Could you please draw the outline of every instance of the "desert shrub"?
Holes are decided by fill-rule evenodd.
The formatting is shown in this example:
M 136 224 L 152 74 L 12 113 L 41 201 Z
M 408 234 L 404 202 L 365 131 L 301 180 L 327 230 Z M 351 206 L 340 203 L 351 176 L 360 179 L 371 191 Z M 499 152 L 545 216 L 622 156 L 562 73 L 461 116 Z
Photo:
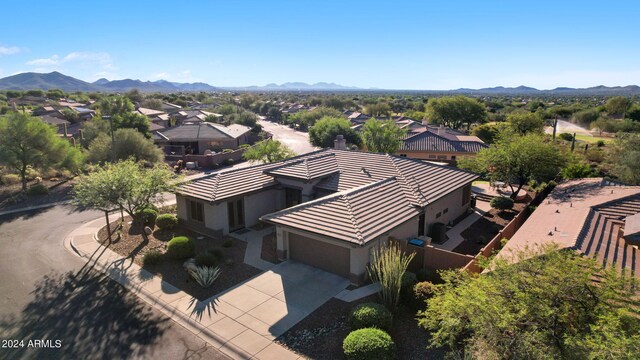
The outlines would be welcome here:
M 157 217 L 155 222 L 158 227 L 162 230 L 164 230 L 173 229 L 178 223 L 178 219 L 175 215 L 171 214 L 162 214 Z
M 220 274 L 220 268 L 218 267 L 197 266 L 194 270 L 189 270 L 189 273 L 196 281 L 201 287 L 206 288 L 210 287 Z
M 233 241 L 230 239 L 226 239 L 223 243 L 223 247 L 228 248 L 232 247 L 233 245 Z
M 409 264 L 415 256 L 415 253 L 407 254 L 402 250 L 396 242 L 390 242 L 389 244 L 378 247 L 374 247 L 371 256 L 371 262 L 367 268 L 369 276 L 373 282 L 378 282 L 381 287 L 379 295 L 383 303 L 392 311 L 396 310 L 399 302 L 402 283 L 402 278 L 406 271 Z
M 159 250 L 148 250 L 144 255 L 142 261 L 145 266 L 151 265 L 155 265 L 160 263 L 162 259 L 163 255 Z
M 558 139 L 559 138 L 566 141 L 572 141 L 573 139 L 573 135 L 569 133 L 562 133 L 558 135 Z
M 250 144 L 242 144 L 238 147 L 241 149 L 247 148 L 251 146 Z
M 491 198 L 490 205 L 493 209 L 504 210 L 512 209 L 514 205 L 514 201 L 510 198 L 502 196 L 498 197 Z
M 411 302 L 412 297 L 412 290 L 414 285 L 417 281 L 417 277 L 415 273 L 407 271 L 403 275 L 401 281 L 401 293 L 400 297 L 401 301 L 407 302 Z
M 10 185 L 17 184 L 21 182 L 20 176 L 16 174 L 3 174 L 0 179 L 3 185 Z
M 603 140 L 599 140 L 596 142 L 596 146 L 599 147 L 604 147 L 605 145 L 605 141 Z
M 188 258 L 193 256 L 195 251 L 195 245 L 194 241 L 190 238 L 186 236 L 180 236 L 172 238 L 168 243 L 167 246 L 167 255 L 172 258 L 177 259 L 183 259 Z
M 391 327 L 392 319 L 392 315 L 388 309 L 384 305 L 377 303 L 363 303 L 353 308 L 349 316 L 349 322 L 352 329 L 370 328 L 372 327 L 387 330 Z
M 41 173 L 37 170 L 33 169 L 34 168 L 29 167 L 26 172 L 26 176 L 27 180 L 31 181 L 36 179 L 37 177 L 41 177 Z
M 434 293 L 435 288 L 434 284 L 428 281 L 423 281 L 415 284 L 413 288 L 413 292 L 414 298 L 418 304 L 424 305 L 426 300 L 431 297 Z
M 395 345 L 389 334 L 382 330 L 374 328 L 366 328 L 353 331 L 343 340 L 343 349 L 345 356 L 348 360 L 369 360 L 373 359 L 386 360 L 395 358 Z
M 43 184 L 42 183 L 38 183 L 31 186 L 26 190 L 27 195 L 33 196 L 36 195 L 45 195 L 49 193 L 49 189 Z
M 223 149 L 222 153 L 229 153 L 234 152 L 232 151 L 234 150 L 230 149 L 226 148 L 228 149 Z
M 140 222 L 145 226 L 153 226 L 155 223 L 158 216 L 158 211 L 152 208 L 145 208 L 135 213 L 136 220 Z
M 208 251 L 203 253 L 198 254 L 195 258 L 196 265 L 198 266 L 202 266 L 213 267 L 217 265 L 219 260 L 215 255 Z
M 212 255 L 219 261 L 221 261 L 224 257 L 224 253 L 219 249 L 210 249 L 206 251 L 206 252 Z

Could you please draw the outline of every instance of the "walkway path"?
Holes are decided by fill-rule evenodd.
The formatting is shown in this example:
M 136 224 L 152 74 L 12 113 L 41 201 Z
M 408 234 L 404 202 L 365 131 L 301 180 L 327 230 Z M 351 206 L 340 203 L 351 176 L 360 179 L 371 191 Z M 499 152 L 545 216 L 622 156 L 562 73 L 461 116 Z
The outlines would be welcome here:
M 298 355 L 272 341 L 277 335 L 266 335 L 252 323 L 247 322 L 250 318 L 239 319 L 247 312 L 247 304 L 241 301 L 255 301 L 255 295 L 239 297 L 237 293 L 229 295 L 234 289 L 238 289 L 242 284 L 230 290 L 225 294 L 217 295 L 204 301 L 199 301 L 120 255 L 100 245 L 95 238 L 95 234 L 103 225 L 103 218 L 89 222 L 71 232 L 65 240 L 65 248 L 86 259 L 87 262 L 133 292 L 146 302 L 230 357 L 238 359 L 299 359 Z M 273 309 L 267 308 L 267 316 L 277 316 Z
M 437 245 L 438 248 L 445 250 L 451 251 L 454 249 L 464 241 L 464 239 L 461 235 L 461 233 L 482 217 L 482 216 L 491 209 L 488 203 L 483 201 L 478 201 L 476 205 L 476 210 L 449 230 L 446 233 L 448 239 L 445 243 L 441 245 Z

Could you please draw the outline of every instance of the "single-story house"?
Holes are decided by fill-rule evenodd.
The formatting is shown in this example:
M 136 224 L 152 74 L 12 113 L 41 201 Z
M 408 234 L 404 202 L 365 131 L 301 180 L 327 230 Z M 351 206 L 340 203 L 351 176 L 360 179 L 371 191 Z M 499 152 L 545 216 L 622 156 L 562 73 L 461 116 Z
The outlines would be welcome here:
M 524 250 L 528 247 L 534 250 L 546 244 L 555 244 L 562 249 L 570 249 L 595 259 L 606 268 L 612 268 L 640 276 L 640 253 L 638 249 L 640 242 L 640 186 L 625 186 L 599 178 L 572 180 L 558 185 L 537 208 L 497 255 L 498 258 L 513 259 L 514 254 Z
M 453 164 L 460 158 L 466 156 L 474 156 L 481 150 L 488 147 L 482 140 L 475 136 L 470 136 L 442 126 L 436 128 L 428 126 L 418 131 L 409 132 L 406 138 L 402 140 L 401 145 L 397 153 L 399 156 L 419 159 L 445 162 Z
M 478 176 L 472 173 L 447 166 L 385 154 L 360 152 L 334 149 L 324 149 L 274 163 L 264 164 L 213 174 L 181 186 L 177 193 L 177 211 L 180 221 L 197 231 L 216 234 L 225 234 L 255 225 L 262 221 L 276 225 L 277 255 L 282 260 L 293 259 L 338 274 L 357 284 L 364 280 L 372 249 L 387 241 L 389 237 L 404 239 L 426 235 L 433 223 L 447 223 L 465 214 L 469 208 L 471 193 L 471 184 Z
M 206 150 L 216 151 L 220 151 L 224 149 L 237 149 L 240 145 L 250 143 L 250 128 L 242 125 L 234 124 L 227 126 L 219 124 L 204 122 L 182 125 L 173 127 L 158 131 L 154 135 L 154 142 L 159 145 L 169 146 L 184 147 L 186 154 L 197 154 L 204 155 Z

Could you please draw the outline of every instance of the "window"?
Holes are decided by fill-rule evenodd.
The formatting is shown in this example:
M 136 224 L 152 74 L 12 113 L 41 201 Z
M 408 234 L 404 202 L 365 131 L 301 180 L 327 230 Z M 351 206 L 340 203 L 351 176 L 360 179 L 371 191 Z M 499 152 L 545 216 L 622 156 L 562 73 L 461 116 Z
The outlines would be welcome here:
M 299 189 L 287 188 L 285 190 L 285 194 L 286 198 L 285 205 L 287 208 L 293 206 L 300 204 L 302 201 L 301 190 Z
M 462 194 L 462 204 L 463 206 L 469 203 L 470 202 L 471 194 L 471 184 L 467 184 L 463 189 Z
M 456 156 L 451 156 L 451 160 L 456 160 Z
M 189 216 L 191 220 L 197 221 L 200 222 L 204 222 L 204 209 L 203 204 L 195 201 L 190 201 L 190 212 Z
M 448 213 L 448 208 L 446 208 L 441 212 L 444 214 Z
M 442 213 L 440 212 L 439 211 L 436 215 L 436 219 L 437 218 L 441 217 Z

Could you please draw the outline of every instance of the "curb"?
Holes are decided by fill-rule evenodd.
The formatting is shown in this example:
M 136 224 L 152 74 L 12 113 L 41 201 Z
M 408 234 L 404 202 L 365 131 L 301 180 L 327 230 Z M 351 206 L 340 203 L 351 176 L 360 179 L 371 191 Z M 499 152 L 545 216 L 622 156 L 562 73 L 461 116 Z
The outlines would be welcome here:
M 81 250 L 75 245 L 74 240 L 73 232 L 79 229 L 90 227 L 93 223 L 105 220 L 100 218 L 89 221 L 83 224 L 70 233 L 63 241 L 63 245 L 67 251 L 85 260 L 85 264 L 91 267 L 121 285 L 134 294 L 140 299 L 172 320 L 175 324 L 180 326 L 230 358 L 237 359 L 251 359 L 256 357 L 245 352 L 237 346 L 233 344 L 228 340 L 221 338 L 210 329 L 196 320 L 192 319 L 190 315 L 170 305 L 173 302 L 167 302 L 159 300 L 141 285 L 132 283 L 126 276 L 118 275 L 109 270 L 109 266 L 98 261 L 98 259 L 92 259 L 91 254 L 88 254 Z M 109 250 L 99 243 L 97 236 L 98 230 L 92 233 L 92 239 L 98 243 L 99 249 Z
M 38 205 L 10 210 L 2 212 L 0 212 L 0 216 L 9 215 L 22 212 L 26 212 L 34 210 L 52 207 L 60 205 L 65 205 L 70 203 L 72 201 L 68 200 L 64 200 L 66 201 L 62 201 L 51 203 L 46 204 Z

